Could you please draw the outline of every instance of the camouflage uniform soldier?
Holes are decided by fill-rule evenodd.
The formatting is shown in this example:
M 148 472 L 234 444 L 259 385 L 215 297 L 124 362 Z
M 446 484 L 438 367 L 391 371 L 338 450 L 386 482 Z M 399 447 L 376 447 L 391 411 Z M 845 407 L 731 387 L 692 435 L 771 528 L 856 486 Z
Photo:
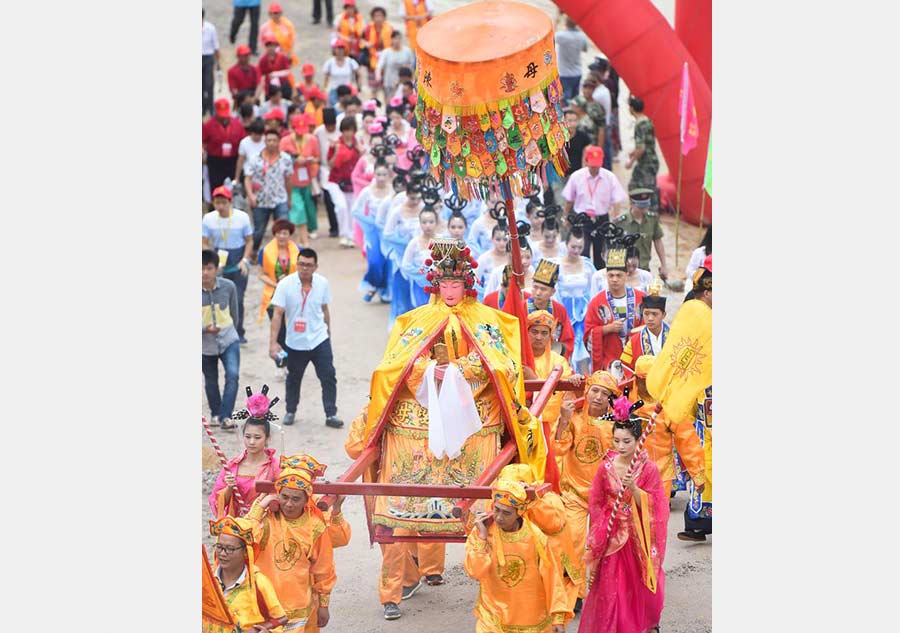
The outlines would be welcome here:
M 603 105 L 593 100 L 592 94 L 598 83 L 594 78 L 589 76 L 583 80 L 581 89 L 582 93 L 573 100 L 573 106 L 583 111 L 585 115 L 579 123 L 579 127 L 591 138 L 592 144 L 603 146 L 606 130 L 606 112 Z
M 654 127 L 652 121 L 643 113 L 644 107 L 643 101 L 632 95 L 629 100 L 629 111 L 636 118 L 635 131 L 635 148 L 631 153 L 625 168 L 634 167 L 628 189 L 641 188 L 653 189 L 653 194 L 650 210 L 658 213 L 659 205 L 659 199 L 657 183 L 657 175 L 659 168 L 659 161 L 656 151 L 656 146 Z
M 655 247 L 660 260 L 659 276 L 664 282 L 668 277 L 668 272 L 663 241 L 663 232 L 658 214 L 650 210 L 651 199 L 654 192 L 649 188 L 631 188 L 629 192 L 630 204 L 630 210 L 617 218 L 616 224 L 622 228 L 626 234 L 639 234 L 640 237 L 634 246 L 638 259 L 638 267 L 650 271 L 651 247 Z

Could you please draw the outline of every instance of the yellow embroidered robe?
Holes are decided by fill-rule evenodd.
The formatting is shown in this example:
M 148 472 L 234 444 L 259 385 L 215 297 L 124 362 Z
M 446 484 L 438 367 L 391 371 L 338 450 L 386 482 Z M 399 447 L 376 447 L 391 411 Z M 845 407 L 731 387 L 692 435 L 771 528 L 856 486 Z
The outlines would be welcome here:
M 337 579 L 333 559 L 333 548 L 326 524 L 321 514 L 310 504 L 298 519 L 288 520 L 279 512 L 272 512 L 259 506 L 259 501 L 255 501 L 246 517 L 254 522 L 254 540 L 260 544 L 260 552 L 257 561 L 259 567 L 271 580 L 289 619 L 289 623 L 306 622 L 310 616 L 315 617 L 319 605 L 323 599 L 326 604 Z M 313 594 L 318 595 L 318 602 L 313 602 Z
M 568 612 L 566 593 L 562 582 L 563 570 L 555 548 L 547 547 L 547 537 L 526 518 L 518 531 L 504 532 L 493 523 L 489 528 L 487 541 L 481 539 L 476 528 L 471 531 L 467 539 L 464 569 L 469 576 L 479 581 L 480 589 L 474 612 L 477 619 L 476 633 L 548 633 L 554 623 L 564 623 Z

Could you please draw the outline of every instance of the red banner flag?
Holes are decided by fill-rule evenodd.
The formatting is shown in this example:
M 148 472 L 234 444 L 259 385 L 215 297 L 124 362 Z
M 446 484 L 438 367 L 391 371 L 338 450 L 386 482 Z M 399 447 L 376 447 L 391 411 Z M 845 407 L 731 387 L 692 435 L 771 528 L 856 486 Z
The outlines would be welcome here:
M 534 370 L 534 361 L 533 352 L 528 338 L 527 325 L 527 318 L 528 314 L 524 298 L 518 284 L 518 276 L 512 273 L 510 280 L 502 310 L 507 313 L 516 316 L 519 320 L 521 342 L 522 364 Z
M 680 135 L 681 151 L 682 155 L 687 155 L 691 149 L 697 146 L 699 135 L 699 126 L 689 74 L 688 65 L 686 61 L 683 66 L 682 80 L 679 99 Z

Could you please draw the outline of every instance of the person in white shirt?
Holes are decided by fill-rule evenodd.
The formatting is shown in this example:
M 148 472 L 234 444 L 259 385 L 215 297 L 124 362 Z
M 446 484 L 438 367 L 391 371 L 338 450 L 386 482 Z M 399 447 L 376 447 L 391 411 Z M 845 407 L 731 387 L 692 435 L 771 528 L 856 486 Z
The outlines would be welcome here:
M 578 89 L 582 73 L 581 55 L 588 50 L 587 38 L 583 32 L 577 28 L 577 24 L 568 14 L 565 18 L 565 28 L 555 33 L 559 77 L 562 84 L 564 98 L 568 101 L 575 98 L 578 93 Z
M 402 44 L 402 32 L 394 30 L 391 36 L 391 47 L 382 51 L 378 56 L 378 64 L 375 72 L 377 81 L 382 82 L 385 95 L 393 95 L 399 84 L 399 68 L 404 66 L 415 70 L 415 56 L 410 49 Z
M 685 271 L 686 275 L 686 279 L 690 280 L 697 269 L 701 267 L 706 256 L 712 254 L 712 227 L 709 225 L 698 248 L 693 251 Z
M 605 169 L 612 170 L 613 149 L 611 136 L 613 107 L 611 94 L 609 89 L 604 83 L 607 79 L 609 75 L 609 61 L 600 57 L 588 67 L 599 83 L 592 94 L 592 99 L 603 106 L 606 114 L 606 135 L 603 146 L 604 152 L 604 161 L 603 166 Z
M 359 65 L 357 61 L 347 56 L 348 44 L 342 39 L 337 39 L 332 46 L 333 56 L 326 61 L 322 68 L 324 78 L 322 89 L 328 93 L 330 106 L 334 106 L 338 99 L 336 88 L 341 85 L 355 85 L 359 88 Z
M 276 287 L 271 303 L 274 307 L 270 330 L 270 357 L 276 359 L 286 351 L 288 373 L 285 387 L 286 413 L 283 419 L 284 424 L 291 425 L 295 422 L 303 375 L 309 363 L 313 364 L 322 388 L 322 400 L 326 417 L 325 424 L 332 428 L 342 428 L 344 423 L 337 417 L 336 396 L 336 375 L 330 338 L 330 318 L 329 305 L 331 301 L 330 285 L 325 277 L 315 272 L 318 267 L 316 251 L 303 247 L 297 254 L 297 273 L 283 278 Z M 278 337 L 281 324 L 285 323 L 285 350 L 278 343 Z
M 320 156 L 327 157 L 328 149 L 342 136 L 337 126 L 337 115 L 334 107 L 327 107 L 322 109 L 323 123 L 314 129 L 313 134 L 319 142 Z M 328 192 L 322 188 L 322 194 L 329 222 L 329 237 L 339 237 L 339 227 L 333 200 Z M 318 183 L 321 188 L 329 181 L 330 169 L 327 164 L 327 160 L 321 160 L 318 176 Z
M 205 20 L 205 9 L 202 9 L 202 116 L 213 113 L 215 71 L 220 70 L 219 45 L 216 28 L 213 24 Z
M 239 183 L 243 183 L 243 168 L 244 164 L 254 157 L 260 154 L 265 147 L 265 142 L 263 136 L 265 129 L 265 125 L 261 119 L 256 119 L 247 127 L 248 135 L 241 140 L 238 147 L 238 159 L 236 165 L 234 181 Z

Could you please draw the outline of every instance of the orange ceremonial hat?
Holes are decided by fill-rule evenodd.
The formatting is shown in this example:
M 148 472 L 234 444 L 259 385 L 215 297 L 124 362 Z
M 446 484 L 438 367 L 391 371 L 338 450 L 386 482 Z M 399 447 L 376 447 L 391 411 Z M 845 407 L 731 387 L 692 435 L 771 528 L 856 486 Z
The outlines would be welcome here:
M 536 310 L 530 313 L 527 318 L 528 327 L 538 325 L 548 327 L 552 332 L 556 325 L 556 320 L 552 314 L 545 310 Z
M 634 372 L 637 377 L 645 379 L 653 365 L 655 358 L 654 356 L 647 354 L 643 354 L 636 360 Z
M 248 545 L 253 545 L 252 528 L 252 523 L 247 519 L 228 515 L 216 521 L 210 521 L 210 534 L 217 537 L 223 534 L 234 536 L 242 540 Z
M 513 463 L 503 467 L 500 472 L 498 479 L 503 480 L 507 480 L 518 481 L 527 484 L 532 483 L 534 478 L 533 473 L 529 465 L 524 463 Z
M 527 500 L 527 495 L 524 482 L 507 479 L 499 479 L 496 484 L 492 487 L 492 497 L 494 501 L 513 508 L 520 514 L 524 511 Z
M 327 466 L 320 463 L 314 458 L 307 454 L 298 454 L 290 456 L 280 456 L 280 469 L 299 469 L 307 471 L 313 476 L 323 476 Z
M 590 375 L 585 382 L 584 388 L 584 392 L 586 395 L 591 386 L 598 385 L 608 390 L 613 395 L 618 396 L 620 394 L 618 383 L 614 376 L 608 372 L 604 371 L 597 371 Z
M 558 73 L 552 20 L 543 10 L 518 2 L 478 2 L 443 13 L 424 25 L 417 33 L 417 138 L 429 156 L 432 174 L 449 191 L 464 199 L 509 199 L 536 194 L 544 169 L 553 169 L 561 180 L 569 165 L 564 146 L 569 137 L 562 110 L 562 91 Z
M 313 491 L 312 476 L 309 472 L 303 469 L 298 469 L 287 468 L 282 470 L 274 484 L 277 493 L 284 489 L 305 491 L 307 495 L 311 495 Z

